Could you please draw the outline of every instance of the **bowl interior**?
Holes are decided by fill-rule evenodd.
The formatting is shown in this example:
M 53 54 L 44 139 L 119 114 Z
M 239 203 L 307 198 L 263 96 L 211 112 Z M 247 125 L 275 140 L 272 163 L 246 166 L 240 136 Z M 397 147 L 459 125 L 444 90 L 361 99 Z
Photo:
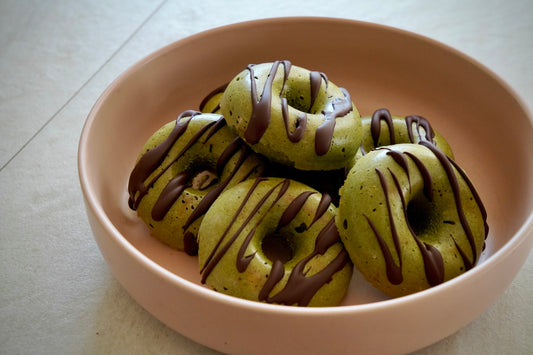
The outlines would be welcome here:
M 362 115 L 370 115 L 376 109 L 385 107 L 397 115 L 417 114 L 426 117 L 449 142 L 456 156 L 456 160 L 467 172 L 480 193 L 488 213 L 489 235 L 481 263 L 485 263 L 509 241 L 529 216 L 533 208 L 533 128 L 526 112 L 502 82 L 479 65 L 456 51 L 428 39 L 385 27 L 351 21 L 303 19 L 299 21 L 278 21 L 275 25 L 253 26 L 245 23 L 192 36 L 162 49 L 134 66 L 114 82 L 97 103 L 88 120 L 85 144 L 86 158 L 83 162 L 89 184 L 98 204 L 114 226 L 128 242 L 159 265 L 185 279 L 200 284 L 200 277 L 196 258 L 174 251 L 151 238 L 147 229 L 127 205 L 127 181 L 141 147 L 154 131 L 186 109 L 197 109 L 202 99 L 213 89 L 228 81 L 249 64 L 286 58 L 296 65 L 324 72 L 332 82 L 347 89 Z M 387 297 L 369 286 L 356 274 L 345 304 L 358 304 L 383 300 Z M 292 33 L 295 40 L 286 41 L 285 33 Z

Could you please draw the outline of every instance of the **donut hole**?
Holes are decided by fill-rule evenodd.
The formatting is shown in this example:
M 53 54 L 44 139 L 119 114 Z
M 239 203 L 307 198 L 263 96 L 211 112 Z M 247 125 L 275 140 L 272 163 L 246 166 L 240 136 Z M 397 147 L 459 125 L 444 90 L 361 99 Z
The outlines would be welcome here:
M 431 234 L 433 230 L 434 223 L 433 223 L 435 214 L 434 205 L 422 194 L 414 197 L 409 203 L 407 207 L 407 217 L 408 223 L 415 235 Z
M 218 175 L 209 162 L 205 161 L 201 162 L 196 162 L 190 166 L 187 170 L 189 175 L 188 185 L 197 190 L 204 190 L 217 183 L 218 181 Z
M 290 77 L 290 78 L 285 85 L 281 93 L 281 97 L 286 99 L 289 106 L 299 111 L 306 113 L 310 113 L 311 107 L 310 87 L 308 81 L 300 77 Z
M 289 91 L 282 96 L 283 97 L 287 99 L 287 104 L 291 107 L 299 111 L 307 113 L 310 113 L 310 101 L 308 98 L 306 101 L 306 97 L 302 94 L 298 92 Z
M 261 243 L 261 248 L 265 256 L 273 262 L 277 260 L 281 261 L 282 263 L 286 263 L 292 259 L 294 255 L 294 251 L 291 243 L 283 234 L 279 233 L 274 233 L 268 235 L 264 237 Z

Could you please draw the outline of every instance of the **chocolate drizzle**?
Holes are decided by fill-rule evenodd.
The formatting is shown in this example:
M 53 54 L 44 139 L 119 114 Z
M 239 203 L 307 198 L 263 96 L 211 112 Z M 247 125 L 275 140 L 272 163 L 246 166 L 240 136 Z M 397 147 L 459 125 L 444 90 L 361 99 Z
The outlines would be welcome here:
M 152 209 L 151 216 L 156 221 L 161 221 L 164 217 L 174 202 L 176 201 L 187 186 L 187 182 L 189 179 L 189 174 L 186 172 L 182 172 L 173 178 L 165 187 L 158 198 Z
M 210 92 L 201 102 L 199 106 L 199 111 L 204 112 L 204 109 L 208 102 L 215 96 L 224 92 L 228 84 L 227 83 L 223 85 Z M 210 112 L 210 113 L 214 113 L 218 112 L 220 108 L 220 104 L 218 102 L 217 104 Z
M 344 95 L 344 98 L 335 98 L 331 104 L 331 108 L 328 108 L 322 111 L 325 118 L 323 123 L 317 128 L 315 140 L 315 152 L 320 156 L 327 153 L 331 144 L 337 117 L 343 117 L 353 110 L 353 108 L 350 94 L 344 88 L 340 88 Z
M 168 136 L 164 141 L 141 156 L 131 174 L 128 187 L 129 195 L 128 204 L 133 210 L 137 209 L 142 199 L 158 179 L 195 144 L 200 142 L 200 138 L 204 137 L 202 144 L 209 144 L 210 140 L 226 123 L 222 116 L 217 120 L 210 121 L 203 126 L 186 142 L 184 146 L 165 166 L 161 166 L 172 148 L 187 129 L 191 120 L 201 112 L 195 111 L 185 111 L 176 118 L 176 124 Z M 197 246 L 194 234 L 187 230 L 193 222 L 203 216 L 214 201 L 228 185 L 250 153 L 242 139 L 237 137 L 225 148 L 216 163 L 216 174 L 221 177 L 222 171 L 231 158 L 238 154 L 238 159 L 227 178 L 215 184 L 216 180 L 211 181 L 209 185 L 200 187 L 209 190 L 189 216 L 183 225 L 185 250 L 188 254 L 193 255 L 197 252 Z M 186 189 L 191 187 L 191 177 L 190 172 L 184 171 L 171 178 L 158 197 L 150 212 L 154 221 L 161 221 Z M 158 171 L 152 178 L 148 180 L 156 171 Z
M 283 64 L 284 72 L 282 88 L 279 93 L 281 104 L 280 109 L 285 126 L 286 133 L 289 140 L 294 143 L 299 142 L 303 137 L 307 124 L 308 119 L 306 111 L 302 113 L 297 117 L 294 129 L 290 127 L 289 116 L 289 105 L 287 100 L 282 94 L 289 76 L 292 64 L 289 60 L 274 61 L 264 85 L 260 99 L 256 82 L 256 75 L 254 71 L 254 65 L 251 64 L 247 66 L 250 76 L 251 87 L 252 111 L 250 119 L 244 134 L 244 139 L 251 145 L 258 143 L 266 131 L 270 123 L 271 117 L 271 110 L 273 90 L 273 83 L 278 70 L 279 66 Z M 317 129 L 315 135 L 315 153 L 320 156 L 326 154 L 329 150 L 331 144 L 335 126 L 336 118 L 345 116 L 353 110 L 350 94 L 343 88 L 339 88 L 343 94 L 343 98 L 337 97 L 329 101 L 321 112 L 324 116 L 324 120 Z M 311 71 L 309 75 L 310 87 L 310 104 L 309 111 L 313 107 L 318 96 L 323 80 L 325 83 L 327 92 L 328 81 L 327 76 L 323 73 L 315 71 Z
M 485 228 L 487 227 L 486 220 L 486 213 L 483 205 L 473 185 L 461 169 L 454 161 L 433 145 L 423 141 L 419 143 L 425 146 L 433 152 L 444 168 L 454 195 L 456 206 L 460 221 L 468 240 L 472 251 L 473 258 L 470 262 L 471 265 L 476 265 L 478 254 L 473 233 L 472 232 L 463 208 L 460 195 L 460 190 L 457 177 L 454 171 L 454 166 L 460 172 L 461 176 L 466 182 L 483 216 Z M 488 232 L 488 227 L 485 230 L 485 239 Z M 467 263 L 465 261 L 465 268 L 468 269 Z
M 265 302 L 291 305 L 296 304 L 300 306 L 307 306 L 312 298 L 321 287 L 332 280 L 332 276 L 337 272 L 343 269 L 349 261 L 349 256 L 343 248 L 336 257 L 323 269 L 313 275 L 307 276 L 306 267 L 307 263 L 317 255 L 322 255 L 333 245 L 338 242 L 340 238 L 333 219 L 333 217 L 316 238 L 314 251 L 296 264 L 291 272 L 286 284 L 283 289 L 271 297 L 270 294 L 277 283 L 283 278 L 285 271 L 283 264 L 277 260 L 274 264 L 270 276 L 260 292 L 258 299 Z
M 470 247 L 473 257 L 471 261 L 465 252 L 459 246 L 453 236 L 450 236 L 463 260 L 466 271 L 476 265 L 478 254 L 475 239 L 464 211 L 461 200 L 459 183 L 455 170 L 458 172 L 469 188 L 481 212 L 485 225 L 485 239 L 488 232 L 488 227 L 486 223 L 486 213 L 482 203 L 470 180 L 458 165 L 430 142 L 422 140 L 420 144 L 431 150 L 444 169 L 454 196 L 456 209 L 461 225 Z M 377 168 L 375 170 L 380 182 L 385 198 L 391 235 L 394 246 L 395 257 L 371 219 L 365 215 L 368 224 L 375 236 L 385 260 L 387 277 L 391 284 L 397 285 L 403 282 L 402 269 L 402 259 L 400 241 L 396 228 L 390 201 L 391 188 L 385 177 L 384 172 Z M 444 282 L 444 261 L 438 249 L 420 240 L 408 222 L 408 227 L 412 237 L 415 241 L 422 255 L 426 277 L 431 287 Z M 428 201 L 433 201 L 433 183 L 431 173 L 420 159 L 410 152 L 402 152 L 393 150 L 389 148 L 379 148 L 388 150 L 387 155 L 391 156 L 403 170 L 410 182 L 407 158 L 411 159 L 421 175 L 423 183 L 423 192 Z M 387 169 L 394 183 L 394 187 L 401 200 L 404 219 L 408 221 L 407 206 L 400 184 L 397 177 L 391 169 Z
M 405 117 L 406 126 L 407 128 L 410 141 L 414 143 L 416 142 L 413 132 L 413 127 L 414 125 L 418 136 L 418 141 L 425 141 L 435 145 L 434 138 L 435 134 L 429 122 L 424 118 L 420 116 L 414 115 L 410 115 Z M 424 131 L 424 135 L 421 134 L 420 130 L 421 126 Z
M 315 192 L 311 191 L 307 191 L 309 192 L 302 193 L 291 202 L 288 207 L 284 212 L 280 220 L 278 225 L 278 229 L 285 226 L 291 222 L 295 217 L 301 209 L 307 200 Z
M 392 284 L 397 285 L 403 282 L 403 277 L 401 267 L 401 259 L 399 260 L 400 266 L 396 265 L 396 264 L 389 248 L 380 234 L 372 221 L 369 217 L 365 215 L 365 217 L 370 227 L 374 233 L 379 244 L 385 261 L 387 277 Z
M 129 197 L 128 204 L 131 209 L 136 210 L 141 200 L 147 193 L 149 189 L 153 184 L 163 173 L 165 169 L 147 184 L 145 184 L 145 180 L 159 167 L 174 144 L 186 130 L 191 118 L 197 115 L 201 112 L 189 110 L 184 112 L 177 117 L 175 126 L 167 138 L 162 143 L 146 152 L 139 160 L 135 166 L 130 176 L 128 187 Z M 185 116 L 190 118 L 182 120 Z
M 183 228 L 186 229 L 196 220 L 205 214 L 209 208 L 226 187 L 242 165 L 248 154 L 245 146 L 240 138 L 236 138 L 226 149 L 221 156 L 221 158 L 225 157 L 227 159 L 224 164 L 234 155 L 227 154 L 227 151 L 235 152 L 239 151 L 238 161 L 228 177 L 213 188 L 205 195 L 184 224 Z M 221 172 L 220 164 L 220 158 L 217 163 L 218 171 Z M 237 145 L 239 149 L 234 149 Z
M 409 115 L 404 118 L 404 122 L 407 130 L 409 141 L 411 143 L 418 143 L 422 141 L 425 141 L 435 145 L 434 136 L 435 138 L 435 133 L 428 120 L 423 117 L 415 115 Z M 387 145 L 397 144 L 394 125 L 394 121 L 388 109 L 383 108 L 375 111 L 372 116 L 370 122 L 370 133 L 373 143 L 373 147 L 376 147 L 380 146 L 379 140 L 381 133 L 382 124 L 387 124 L 389 135 Z M 361 144 L 363 155 L 366 153 Z M 420 133 L 422 128 L 424 134 Z M 417 134 L 415 135 L 415 130 Z
M 188 231 L 186 231 L 184 235 L 184 251 L 189 255 L 197 255 L 198 251 L 198 243 L 196 239 L 196 237 L 192 232 Z
M 284 123 L 287 136 L 290 141 L 294 143 L 298 142 L 303 138 L 307 124 L 307 115 L 305 114 L 298 116 L 296 122 L 294 132 L 290 131 L 289 113 L 287 99 L 282 97 L 281 102 L 281 106 L 282 116 Z
M 313 107 L 319 92 L 320 88 L 322 84 L 323 79 L 326 84 L 326 90 L 327 92 L 328 79 L 326 75 L 324 73 L 316 71 L 311 71 L 310 74 L 310 101 L 309 110 L 312 110 L 312 106 Z
M 346 264 L 350 262 L 348 254 L 343 249 L 326 267 L 312 275 L 307 275 L 307 265 L 315 256 L 324 254 L 332 246 L 341 240 L 332 217 L 316 238 L 314 251 L 299 261 L 291 271 L 286 283 L 281 291 L 274 295 L 271 295 L 273 289 L 284 277 L 286 271 L 283 262 L 277 259 L 272 261 L 272 269 L 259 294 L 258 299 L 264 302 L 292 305 L 306 306 L 318 290 L 325 284 L 331 281 L 334 274 L 343 269 Z M 264 193 L 248 214 L 244 216 L 244 220 L 239 220 L 241 224 L 230 236 L 230 230 L 234 229 L 238 219 L 246 204 L 250 203 L 251 198 L 260 183 L 264 182 L 266 178 L 256 178 L 253 184 L 242 201 L 201 269 L 203 284 L 222 258 L 239 238 L 248 225 L 250 228 L 240 245 L 236 246 L 238 250 L 236 262 L 236 267 L 239 272 L 244 272 L 257 253 L 245 254 L 250 243 L 255 236 L 256 230 L 266 217 L 271 209 L 276 208 L 289 189 L 290 180 L 284 179 Z M 293 220 L 306 203 L 314 191 L 306 191 L 293 198 L 281 216 L 277 227 L 278 231 Z M 304 229 L 308 230 L 313 223 L 324 215 L 330 200 L 328 197 L 323 197 L 319 203 L 312 223 Z M 261 216 L 256 219 L 259 209 L 262 209 Z
M 374 147 L 378 147 L 378 142 L 381 132 L 381 125 L 384 121 L 387 125 L 389 130 L 389 136 L 390 144 L 395 144 L 395 138 L 393 121 L 391 116 L 389 110 L 385 109 L 379 109 L 374 112 L 371 119 L 370 129 L 371 135 L 373 142 Z
M 272 66 L 269 74 L 265 82 L 260 99 L 257 88 L 254 69 L 254 65 L 248 65 L 247 68 L 250 74 L 251 92 L 252 106 L 252 111 L 250 119 L 244 135 L 245 141 L 252 145 L 259 142 L 269 125 L 271 117 L 271 103 L 273 82 L 280 64 L 284 65 L 284 82 L 285 82 L 290 71 L 291 63 L 288 61 L 275 61 Z

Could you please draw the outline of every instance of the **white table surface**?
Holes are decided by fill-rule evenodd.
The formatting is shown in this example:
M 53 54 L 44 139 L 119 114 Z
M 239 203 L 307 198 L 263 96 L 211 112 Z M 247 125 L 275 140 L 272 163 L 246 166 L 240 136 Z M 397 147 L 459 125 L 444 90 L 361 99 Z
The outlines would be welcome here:
M 93 239 L 86 217 L 77 175 L 77 143 L 86 116 L 99 95 L 111 81 L 132 64 L 160 47 L 194 33 L 222 25 L 259 18 L 303 15 L 341 17 L 384 24 L 419 33 L 450 45 L 479 61 L 506 81 L 532 111 L 533 105 L 533 0 L 365 1 L 334 0 L 304 1 L 261 1 L 186 0 L 70 1 L 0 0 L 0 201 L 0 354 L 129 354 L 133 353 L 212 354 L 216 352 L 194 342 L 169 329 L 137 304 L 113 278 Z M 533 253 L 525 265 L 506 292 L 483 315 L 456 333 L 416 354 L 533 354 Z

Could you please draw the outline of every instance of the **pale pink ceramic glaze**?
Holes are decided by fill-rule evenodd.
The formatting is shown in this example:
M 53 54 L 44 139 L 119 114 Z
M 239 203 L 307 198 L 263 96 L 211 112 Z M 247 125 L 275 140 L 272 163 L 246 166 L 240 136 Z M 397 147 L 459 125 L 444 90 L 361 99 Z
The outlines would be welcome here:
M 235 24 L 194 35 L 163 48 L 135 65 L 114 81 L 97 102 L 89 115 L 81 136 L 79 148 L 79 172 L 90 224 L 99 247 L 115 277 L 144 308 L 176 331 L 202 344 L 224 352 L 248 354 L 269 352 L 274 354 L 315 353 L 403 353 L 422 348 L 455 332 L 478 316 L 497 299 L 512 281 L 528 255 L 533 241 L 533 125 L 530 117 L 512 90 L 486 68 L 453 49 L 418 35 L 378 25 L 338 19 L 318 18 L 281 18 Z M 429 290 L 397 299 L 389 299 L 373 289 L 356 273 L 344 304 L 338 307 L 313 309 L 272 305 L 238 299 L 214 292 L 201 285 L 196 259 L 170 249 L 151 238 L 140 220 L 128 209 L 126 188 L 129 174 L 143 143 L 159 127 L 187 109 L 196 109 L 205 95 L 230 79 L 249 64 L 270 61 L 287 58 L 297 65 L 326 73 L 331 81 L 348 89 L 362 114 L 369 115 L 377 108 L 386 107 L 397 115 L 418 114 L 430 119 L 434 127 L 448 139 L 459 162 L 474 182 L 487 208 L 490 233 L 480 264 L 462 276 Z

